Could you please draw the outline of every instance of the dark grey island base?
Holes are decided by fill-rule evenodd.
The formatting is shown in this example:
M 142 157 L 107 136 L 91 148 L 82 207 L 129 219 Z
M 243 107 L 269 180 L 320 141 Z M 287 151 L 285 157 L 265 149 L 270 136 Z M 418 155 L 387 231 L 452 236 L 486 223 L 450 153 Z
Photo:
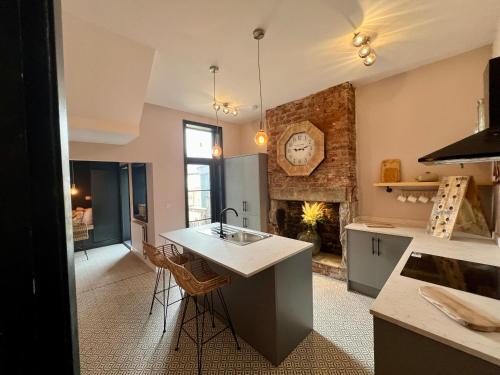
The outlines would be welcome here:
M 459 375 L 500 375 L 500 367 L 484 360 L 396 325 L 379 318 L 374 318 L 375 375 Z
M 248 278 L 237 275 L 218 265 L 209 262 L 211 267 L 220 274 L 229 274 L 232 279 L 231 285 L 222 289 L 224 294 L 237 334 L 277 367 L 313 329 L 312 273 L 312 257 L 311 250 L 306 250 L 260 272 Z M 222 312 L 221 307 L 217 305 L 218 299 L 214 298 L 215 308 Z

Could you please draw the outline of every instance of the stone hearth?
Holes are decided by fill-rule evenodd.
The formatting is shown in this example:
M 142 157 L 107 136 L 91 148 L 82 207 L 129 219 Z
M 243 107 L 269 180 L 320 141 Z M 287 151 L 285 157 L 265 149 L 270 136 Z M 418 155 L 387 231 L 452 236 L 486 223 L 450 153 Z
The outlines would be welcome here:
M 313 259 L 313 271 L 339 278 L 345 278 L 346 242 L 345 226 L 353 220 L 356 201 L 356 170 L 354 90 L 351 84 L 345 83 L 292 102 L 281 105 L 266 112 L 269 136 L 268 149 L 268 179 L 271 202 L 269 217 L 269 231 L 295 239 L 298 233 L 303 230 L 301 223 L 301 208 L 304 201 L 313 202 L 325 202 L 329 218 L 317 227 L 322 239 L 321 253 Z M 325 159 L 309 176 L 290 176 L 277 164 L 277 141 L 286 129 L 292 124 L 308 120 L 325 134 Z

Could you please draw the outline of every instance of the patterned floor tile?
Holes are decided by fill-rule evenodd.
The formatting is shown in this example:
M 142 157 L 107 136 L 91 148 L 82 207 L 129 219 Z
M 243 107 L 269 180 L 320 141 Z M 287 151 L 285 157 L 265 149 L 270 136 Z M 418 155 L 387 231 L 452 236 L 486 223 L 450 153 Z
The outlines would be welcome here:
M 88 251 L 89 261 L 79 255 L 75 260 L 78 306 L 81 369 L 83 374 L 148 374 L 196 374 L 196 347 L 184 334 L 181 339 L 179 352 L 174 350 L 180 312 L 178 303 L 168 308 L 167 331 L 163 334 L 163 316 L 160 304 L 155 304 L 152 315 L 148 315 L 155 278 L 154 272 L 124 246 L 116 245 Z M 347 292 L 345 282 L 314 274 L 313 282 L 314 294 L 314 330 L 289 356 L 279 367 L 274 367 L 250 346 L 241 340 L 242 351 L 236 351 L 230 331 L 226 331 L 204 347 L 203 374 L 373 374 L 373 333 L 372 320 L 368 310 L 373 300 L 355 293 Z

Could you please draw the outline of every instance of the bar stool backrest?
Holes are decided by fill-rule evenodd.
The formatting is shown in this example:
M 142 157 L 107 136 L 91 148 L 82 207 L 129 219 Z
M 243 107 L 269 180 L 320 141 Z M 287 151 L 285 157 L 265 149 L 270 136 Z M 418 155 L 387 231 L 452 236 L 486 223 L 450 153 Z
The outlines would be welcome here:
M 143 248 L 149 260 L 157 267 L 165 268 L 170 269 L 169 267 L 168 258 L 174 258 L 181 257 L 181 255 L 178 251 L 174 244 L 168 244 L 156 247 L 148 243 L 143 241 Z
M 209 268 L 207 263 L 200 259 L 188 262 L 184 264 L 179 264 L 173 257 L 166 260 L 169 264 L 169 268 L 177 283 L 180 287 L 186 291 L 189 295 L 194 296 L 204 295 L 212 291 L 229 283 L 230 279 L 229 277 L 216 274 Z
M 89 237 L 89 233 L 87 224 L 83 223 L 73 223 L 73 239 L 75 242 L 80 241 L 87 240 Z
M 200 283 L 196 280 L 194 276 L 189 270 L 184 267 L 184 265 L 178 264 L 172 259 L 168 259 L 167 261 L 169 264 L 169 268 L 177 283 L 181 288 L 185 290 L 188 294 L 193 296 L 198 294 L 199 296 L 201 287 Z

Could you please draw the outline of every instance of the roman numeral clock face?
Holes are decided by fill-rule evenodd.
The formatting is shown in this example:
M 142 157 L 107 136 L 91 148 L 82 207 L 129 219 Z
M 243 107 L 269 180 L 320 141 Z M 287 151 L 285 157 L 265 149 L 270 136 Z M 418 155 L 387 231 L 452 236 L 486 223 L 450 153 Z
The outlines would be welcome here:
M 298 166 L 307 164 L 313 156 L 315 152 L 315 144 L 314 140 L 308 133 L 304 132 L 299 132 L 301 133 L 296 133 L 291 136 L 286 144 L 285 155 L 286 159 L 293 165 L 297 165 Z

